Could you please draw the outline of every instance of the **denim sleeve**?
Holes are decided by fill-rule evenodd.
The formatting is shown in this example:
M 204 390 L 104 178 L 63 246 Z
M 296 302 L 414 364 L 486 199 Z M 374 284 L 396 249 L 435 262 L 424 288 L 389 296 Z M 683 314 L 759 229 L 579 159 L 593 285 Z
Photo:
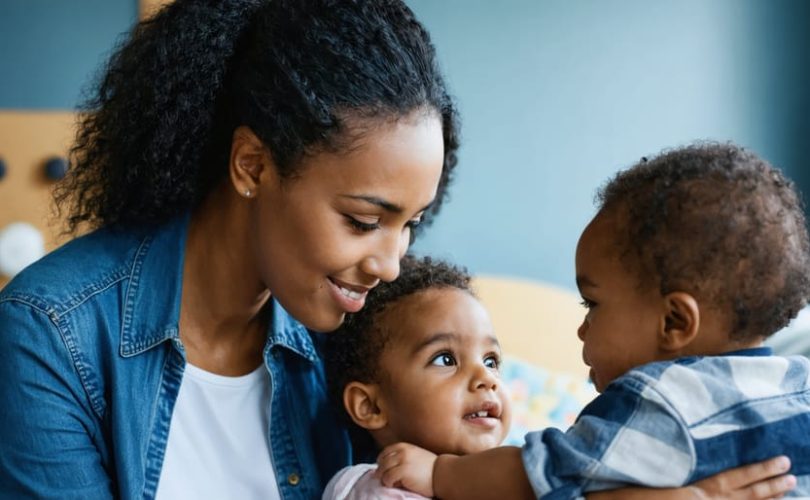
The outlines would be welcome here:
M 101 438 L 96 430 L 100 428 L 98 416 L 93 413 L 73 361 L 69 345 L 61 333 L 55 315 L 32 300 L 4 298 L 0 306 L 0 403 L 0 498 L 30 498 L 91 499 L 112 498 L 111 482 L 103 464 L 97 440 Z
M 672 487 L 685 485 L 695 465 L 694 447 L 686 425 L 657 393 L 632 380 L 625 380 L 620 384 L 613 383 L 598 397 L 584 409 L 573 426 L 564 433 L 556 429 L 549 429 L 528 433 L 522 454 L 525 469 L 537 497 L 552 499 L 568 499 L 581 497 L 585 492 L 612 489 L 630 485 L 643 485 L 653 487 Z

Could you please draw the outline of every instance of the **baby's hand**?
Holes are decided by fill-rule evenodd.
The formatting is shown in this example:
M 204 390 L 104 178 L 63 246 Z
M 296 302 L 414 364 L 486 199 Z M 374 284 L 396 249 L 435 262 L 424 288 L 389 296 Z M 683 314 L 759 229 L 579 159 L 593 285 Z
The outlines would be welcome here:
M 419 447 L 406 443 L 398 443 L 389 446 L 382 450 L 377 461 L 378 465 L 377 476 L 385 486 L 403 488 L 429 498 L 434 496 L 433 487 L 433 468 L 436 461 L 437 455 Z

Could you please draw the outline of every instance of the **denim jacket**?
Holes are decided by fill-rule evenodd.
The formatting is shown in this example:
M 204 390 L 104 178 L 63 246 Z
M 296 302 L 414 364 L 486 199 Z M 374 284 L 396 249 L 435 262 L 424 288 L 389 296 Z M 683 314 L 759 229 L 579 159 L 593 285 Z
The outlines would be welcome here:
M 189 219 L 187 215 L 154 230 L 125 232 L 101 229 L 67 244 L 26 269 L 0 292 L 0 498 L 153 498 L 157 488 L 173 410 L 185 366 L 185 354 L 178 332 L 185 239 Z M 331 475 L 351 461 L 349 441 L 328 402 L 319 348 L 319 334 L 311 333 L 274 302 L 263 355 L 272 386 L 269 414 L 269 445 L 281 495 L 283 499 L 318 498 Z

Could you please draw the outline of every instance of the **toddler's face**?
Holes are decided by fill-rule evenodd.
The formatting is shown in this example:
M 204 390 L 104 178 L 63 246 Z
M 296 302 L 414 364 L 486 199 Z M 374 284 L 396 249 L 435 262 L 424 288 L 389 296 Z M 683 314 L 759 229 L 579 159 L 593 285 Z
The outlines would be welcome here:
M 380 384 L 381 404 L 388 417 L 388 432 L 396 441 L 407 441 L 437 453 L 467 454 L 482 451 L 499 445 L 507 434 L 511 417 L 509 399 L 501 382 L 499 371 L 501 352 L 488 314 L 479 301 L 467 292 L 454 288 L 428 289 L 404 298 L 395 304 L 378 319 L 380 326 L 390 329 L 391 336 L 380 361 L 384 371 Z
M 613 380 L 633 368 L 658 359 L 660 355 L 657 336 L 664 317 L 663 302 L 658 292 L 639 289 L 637 276 L 631 273 L 620 260 L 620 252 L 616 245 L 616 236 L 619 226 L 615 215 L 603 213 L 594 218 L 581 236 L 576 250 L 576 279 L 585 307 L 589 310 L 577 333 L 583 344 L 583 360 L 591 369 L 590 376 L 598 391 L 602 391 Z

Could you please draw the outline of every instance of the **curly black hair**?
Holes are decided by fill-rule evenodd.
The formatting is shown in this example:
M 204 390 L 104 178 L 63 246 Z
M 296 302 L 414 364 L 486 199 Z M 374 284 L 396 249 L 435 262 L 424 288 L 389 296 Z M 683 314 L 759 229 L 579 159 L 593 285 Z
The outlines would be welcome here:
M 343 406 L 343 391 L 347 384 L 353 381 L 371 383 L 379 381 L 382 374 L 379 360 L 390 337 L 390 331 L 378 321 L 384 311 L 405 297 L 431 289 L 453 288 L 465 291 L 474 295 L 470 285 L 471 277 L 465 268 L 428 257 L 405 256 L 401 263 L 401 273 L 393 282 L 381 283 L 368 294 L 365 307 L 357 313 L 348 315 L 339 329 L 329 334 L 326 341 L 325 356 L 325 367 L 330 398 L 350 431 L 350 435 L 355 451 L 360 455 L 376 453 L 376 446 L 368 432 L 354 424 Z
M 751 152 L 732 144 L 697 143 L 687 147 L 665 152 L 619 173 L 600 190 L 597 196 L 600 213 L 618 209 L 620 232 L 617 238 L 627 268 L 637 273 L 641 286 L 657 287 L 661 294 L 684 290 L 729 315 L 732 340 L 748 340 L 769 336 L 788 323 L 810 299 L 810 248 L 802 202 L 792 182 L 779 171 Z
M 102 73 L 94 94 L 82 105 L 76 141 L 71 151 L 71 170 L 54 192 L 58 213 L 67 212 L 67 232 L 74 232 L 81 226 L 138 226 L 159 223 L 197 204 L 226 176 L 231 140 L 236 126 L 247 125 L 265 143 L 283 177 L 293 175 L 304 157 L 324 150 L 338 152 L 350 149 L 365 131 L 382 122 L 396 120 L 420 109 L 441 117 L 444 143 L 444 162 L 437 197 L 426 216 L 427 223 L 440 209 L 457 160 L 458 120 L 455 105 L 447 92 L 430 37 L 402 0 L 176 0 L 136 27 L 131 37 L 117 48 Z

